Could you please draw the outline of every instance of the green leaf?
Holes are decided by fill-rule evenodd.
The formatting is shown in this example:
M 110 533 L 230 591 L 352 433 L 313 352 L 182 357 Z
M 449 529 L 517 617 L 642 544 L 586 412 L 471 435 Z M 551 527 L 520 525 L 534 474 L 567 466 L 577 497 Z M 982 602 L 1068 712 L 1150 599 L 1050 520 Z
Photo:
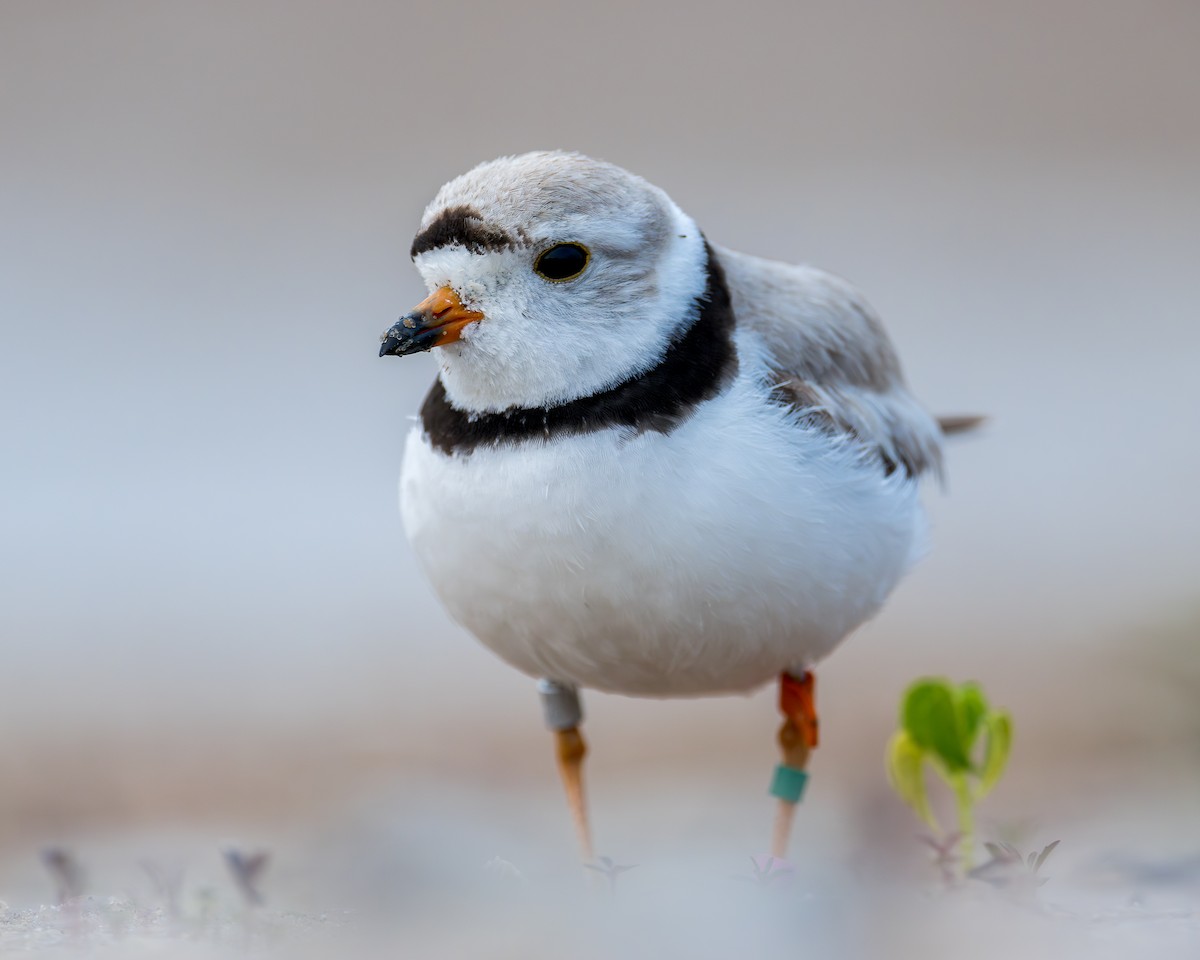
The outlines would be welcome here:
M 886 763 L 889 780 L 894 790 L 934 832 L 940 834 L 941 830 L 930 808 L 926 791 L 922 766 L 923 752 L 906 731 L 900 730 L 893 735 L 887 749 Z
M 966 751 L 970 752 L 981 730 L 983 720 L 988 711 L 987 701 L 978 685 L 972 682 L 968 682 L 959 686 L 955 692 Z
M 985 753 L 977 795 L 980 799 L 992 790 L 1002 776 L 1006 766 L 1011 746 L 1012 734 L 1011 718 L 1006 711 L 998 710 L 989 713 L 986 717 L 984 723 L 987 734 Z
M 969 770 L 971 766 L 967 746 L 961 725 L 960 713 L 954 690 L 948 681 L 930 678 L 915 682 L 906 694 L 902 710 L 902 725 L 916 746 L 935 755 L 949 772 L 959 772 Z

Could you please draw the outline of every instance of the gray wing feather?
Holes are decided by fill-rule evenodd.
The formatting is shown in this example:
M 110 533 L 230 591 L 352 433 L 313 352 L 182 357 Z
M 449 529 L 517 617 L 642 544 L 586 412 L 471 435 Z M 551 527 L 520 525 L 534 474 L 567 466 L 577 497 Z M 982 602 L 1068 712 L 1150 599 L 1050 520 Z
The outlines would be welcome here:
M 773 357 L 776 395 L 796 409 L 804 419 L 849 437 L 877 454 L 888 473 L 900 468 L 913 477 L 929 472 L 942 477 L 942 432 L 936 420 L 921 407 L 906 386 L 895 350 L 875 313 L 854 287 L 840 278 L 809 266 L 792 266 L 715 248 L 726 274 L 737 323 L 761 334 Z

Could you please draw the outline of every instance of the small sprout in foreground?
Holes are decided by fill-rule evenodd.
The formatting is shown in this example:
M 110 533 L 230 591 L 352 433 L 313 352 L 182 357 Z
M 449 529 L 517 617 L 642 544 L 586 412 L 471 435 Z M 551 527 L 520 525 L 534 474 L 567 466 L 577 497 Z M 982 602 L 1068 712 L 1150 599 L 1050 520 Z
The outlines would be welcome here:
M 886 760 L 889 780 L 894 790 L 939 837 L 944 834 L 930 807 L 923 770 L 927 762 L 955 794 L 962 861 L 969 871 L 972 865 L 974 830 L 974 806 L 994 788 L 1005 768 L 1010 750 L 1012 733 L 1011 718 L 1006 711 L 991 708 L 977 683 L 955 684 L 943 678 L 924 678 L 910 685 L 901 703 L 900 726 L 888 745 Z M 975 757 L 981 738 L 983 742 L 982 757 Z
M 179 899 L 185 872 L 181 864 L 166 864 L 146 858 L 138 862 L 163 900 L 168 915 L 174 918 L 180 917 Z
M 585 864 L 586 869 L 592 870 L 607 878 L 610 886 L 610 891 L 615 894 L 617 879 L 622 873 L 634 869 L 636 865 L 618 865 L 609 857 L 602 856 L 597 858 L 597 863 Z
M 43 850 L 40 857 L 55 882 L 59 904 L 63 904 L 82 895 L 84 885 L 83 872 L 78 862 L 70 852 L 63 848 L 51 847 Z
M 258 883 L 269 859 L 269 854 L 265 851 L 259 851 L 247 855 L 234 848 L 227 848 L 224 852 L 225 860 L 241 893 L 249 906 L 259 906 L 265 901 L 258 887 Z
M 1040 852 L 1034 851 L 1025 856 L 1012 844 L 987 842 L 983 843 L 991 856 L 989 861 L 969 871 L 968 876 L 988 883 L 995 887 L 1023 892 L 1039 887 L 1048 882 L 1048 878 L 1039 877 L 1039 871 L 1060 841 L 1056 840 L 1045 846 Z
M 953 885 L 957 877 L 959 861 L 958 847 L 962 836 L 957 832 L 952 832 L 940 838 L 924 835 L 919 838 L 934 851 L 933 863 L 938 869 L 944 884 L 948 887 Z

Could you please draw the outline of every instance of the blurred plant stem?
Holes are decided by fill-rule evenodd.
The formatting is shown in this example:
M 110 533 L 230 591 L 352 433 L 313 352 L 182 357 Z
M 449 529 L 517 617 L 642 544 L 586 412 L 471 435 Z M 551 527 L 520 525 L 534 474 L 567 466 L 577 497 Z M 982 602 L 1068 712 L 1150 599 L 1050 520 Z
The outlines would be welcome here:
M 961 836 L 960 847 L 961 859 L 964 869 L 969 871 L 973 867 L 974 839 L 974 825 L 973 808 L 975 800 L 967 776 L 963 773 L 957 773 L 951 777 L 952 787 L 955 797 L 959 832 Z

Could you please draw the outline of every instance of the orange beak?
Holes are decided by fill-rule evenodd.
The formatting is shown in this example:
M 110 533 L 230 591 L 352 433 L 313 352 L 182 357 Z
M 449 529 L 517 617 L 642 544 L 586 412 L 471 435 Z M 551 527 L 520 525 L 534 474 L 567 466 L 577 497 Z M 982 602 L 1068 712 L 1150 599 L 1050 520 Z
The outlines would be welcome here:
M 464 307 L 455 291 L 447 286 L 438 289 L 386 331 L 381 340 L 380 356 L 390 355 L 399 356 L 425 351 L 457 341 L 467 326 L 484 318 L 484 314 Z

